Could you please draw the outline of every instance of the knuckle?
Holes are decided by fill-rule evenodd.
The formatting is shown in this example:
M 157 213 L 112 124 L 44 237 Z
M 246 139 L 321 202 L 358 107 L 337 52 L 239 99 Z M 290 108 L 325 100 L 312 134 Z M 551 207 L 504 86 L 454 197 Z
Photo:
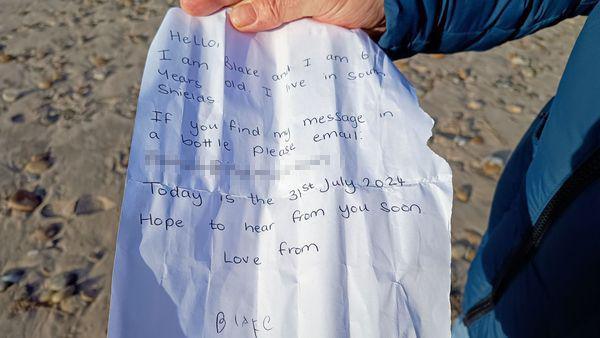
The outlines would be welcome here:
M 275 0 L 264 0 L 260 1 L 260 5 L 257 9 L 258 19 L 262 24 L 274 27 L 283 24 L 283 9 L 281 1 Z

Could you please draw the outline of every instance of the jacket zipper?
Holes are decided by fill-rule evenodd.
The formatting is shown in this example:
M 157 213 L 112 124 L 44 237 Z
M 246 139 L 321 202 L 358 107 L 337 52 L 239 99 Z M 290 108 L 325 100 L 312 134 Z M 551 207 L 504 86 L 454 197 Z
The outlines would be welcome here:
M 506 289 L 512 280 L 535 253 L 548 229 L 565 208 L 587 185 L 600 177 L 600 148 L 598 148 L 592 154 L 582 165 L 578 167 L 546 205 L 529 234 L 517 250 L 510 257 L 493 284 L 491 293 L 478 302 L 468 310 L 463 319 L 464 324 L 468 326 L 476 320 L 491 311 Z

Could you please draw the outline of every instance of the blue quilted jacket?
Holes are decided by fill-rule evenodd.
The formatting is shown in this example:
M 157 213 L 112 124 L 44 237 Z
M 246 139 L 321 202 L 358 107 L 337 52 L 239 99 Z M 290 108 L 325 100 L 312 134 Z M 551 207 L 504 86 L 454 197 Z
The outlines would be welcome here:
M 463 313 L 453 326 L 453 337 L 600 337 L 600 45 L 600 5 L 596 6 L 597 1 L 567 0 L 385 0 L 387 30 L 378 43 L 391 57 L 400 58 L 423 52 L 446 53 L 469 50 L 484 50 L 523 36 L 577 15 L 589 15 L 570 57 L 555 97 L 544 107 L 513 153 L 497 186 L 488 226 L 477 255 L 471 266 L 463 300 Z

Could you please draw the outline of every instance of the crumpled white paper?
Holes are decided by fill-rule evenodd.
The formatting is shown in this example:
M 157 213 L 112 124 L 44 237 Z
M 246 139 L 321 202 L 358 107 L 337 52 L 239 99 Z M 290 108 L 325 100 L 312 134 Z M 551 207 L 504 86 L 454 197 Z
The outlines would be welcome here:
M 108 335 L 114 337 L 449 337 L 451 174 L 448 164 L 426 146 L 434 122 L 419 107 L 414 90 L 380 49 L 361 31 L 340 28 L 305 19 L 266 33 L 243 34 L 230 27 L 224 11 L 205 18 L 192 18 L 179 9 L 170 9 L 149 49 L 139 99 L 116 250 Z

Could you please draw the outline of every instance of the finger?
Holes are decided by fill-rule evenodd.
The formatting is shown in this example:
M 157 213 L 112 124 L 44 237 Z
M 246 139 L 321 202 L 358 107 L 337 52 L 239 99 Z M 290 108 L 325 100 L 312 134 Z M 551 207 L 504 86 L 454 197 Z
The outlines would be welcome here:
M 209 15 L 223 8 L 234 4 L 239 2 L 241 0 L 180 0 L 180 5 L 182 9 L 191 15 L 198 16 L 204 16 Z
M 319 14 L 322 8 L 321 1 L 293 0 L 244 0 L 233 7 L 230 13 L 230 20 L 233 26 L 241 31 L 250 32 L 255 32 L 273 29 L 278 27 L 284 23 L 299 19 L 305 17 L 311 17 Z

